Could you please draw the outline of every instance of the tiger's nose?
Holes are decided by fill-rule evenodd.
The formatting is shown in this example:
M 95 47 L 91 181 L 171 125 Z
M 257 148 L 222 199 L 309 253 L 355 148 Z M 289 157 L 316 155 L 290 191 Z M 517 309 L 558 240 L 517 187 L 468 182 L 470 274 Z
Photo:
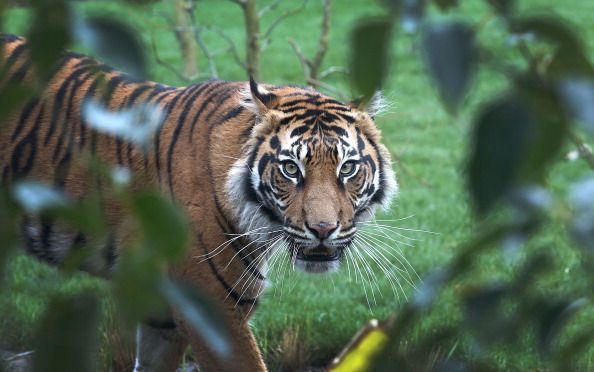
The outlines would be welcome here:
M 326 238 L 337 228 L 337 224 L 322 222 L 319 223 L 311 225 L 308 224 L 307 227 L 316 234 L 319 239 L 322 239 Z

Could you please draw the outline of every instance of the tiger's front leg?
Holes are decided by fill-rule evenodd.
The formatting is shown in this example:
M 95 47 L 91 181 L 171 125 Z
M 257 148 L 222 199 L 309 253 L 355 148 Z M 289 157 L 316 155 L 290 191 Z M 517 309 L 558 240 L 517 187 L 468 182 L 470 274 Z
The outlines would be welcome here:
M 171 325 L 157 324 L 154 322 L 143 323 L 138 326 L 136 340 L 136 357 L 135 361 L 134 372 L 169 372 L 176 371 L 179 365 L 188 342 L 180 333 L 172 321 Z
M 199 364 L 200 372 L 232 372 L 236 371 L 263 372 L 267 371 L 262 355 L 246 319 L 240 313 L 236 312 L 233 314 L 228 314 L 232 319 L 228 319 L 230 331 L 230 337 L 232 349 L 232 360 L 226 363 L 216 358 L 210 350 L 208 346 L 203 343 L 201 339 L 190 332 L 188 338 L 193 351 Z

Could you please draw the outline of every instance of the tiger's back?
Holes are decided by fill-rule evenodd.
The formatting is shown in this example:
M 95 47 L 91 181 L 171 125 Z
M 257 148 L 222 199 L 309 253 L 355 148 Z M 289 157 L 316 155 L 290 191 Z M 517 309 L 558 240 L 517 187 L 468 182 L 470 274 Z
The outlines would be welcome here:
M 83 55 L 70 52 L 65 54 L 42 93 L 11 115 L 0 132 L 0 158 L 2 182 L 31 178 L 65 190 L 68 195 L 77 198 L 87 195 L 98 184 L 81 165 L 81 160 L 91 154 L 109 165 L 127 168 L 143 182 L 137 188 L 155 187 L 169 194 L 185 205 L 200 205 L 203 192 L 208 200 L 215 192 L 213 182 L 203 182 L 213 175 L 210 159 L 211 138 L 215 137 L 218 145 L 223 140 L 224 150 L 231 158 L 215 162 L 230 169 L 233 157 L 239 157 L 241 144 L 228 135 L 221 136 L 212 130 L 223 115 L 228 119 L 248 113 L 238 111 L 235 94 L 243 85 L 239 83 L 220 81 L 211 81 L 186 87 L 176 88 L 148 81 L 138 81 Z M 83 116 L 84 104 L 95 100 L 110 111 L 118 112 L 140 105 L 151 104 L 165 112 L 163 123 L 146 147 L 109 135 L 100 133 L 87 123 Z M 30 83 L 34 73 L 28 58 L 28 46 L 23 38 L 1 34 L 5 63 L 10 69 L 3 83 Z M 67 246 L 71 246 L 81 237 L 72 231 L 68 236 L 52 237 L 52 226 L 38 226 L 28 229 L 27 249 L 51 262 L 59 261 Z M 109 209 L 104 212 L 111 226 L 117 226 L 121 214 Z M 190 164 L 189 155 L 202 160 L 199 164 Z M 52 246 L 51 241 L 59 242 L 60 247 Z M 236 125 L 233 131 L 242 129 Z

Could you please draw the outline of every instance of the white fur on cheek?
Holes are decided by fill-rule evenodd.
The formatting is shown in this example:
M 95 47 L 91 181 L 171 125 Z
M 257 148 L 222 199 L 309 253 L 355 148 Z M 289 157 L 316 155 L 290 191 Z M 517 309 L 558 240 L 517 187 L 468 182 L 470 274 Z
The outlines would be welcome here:
M 248 199 L 243 188 L 246 177 L 249 177 L 251 183 L 253 181 L 252 174 L 246 166 L 245 160 L 239 159 L 234 163 L 233 167 L 229 171 L 226 183 L 226 191 L 229 198 L 229 204 L 233 209 L 239 229 L 243 234 L 251 230 L 254 233 L 247 236 L 253 241 L 259 241 L 263 242 L 271 238 L 269 235 L 274 230 L 278 230 L 278 223 L 273 222 L 261 209 L 260 204 Z

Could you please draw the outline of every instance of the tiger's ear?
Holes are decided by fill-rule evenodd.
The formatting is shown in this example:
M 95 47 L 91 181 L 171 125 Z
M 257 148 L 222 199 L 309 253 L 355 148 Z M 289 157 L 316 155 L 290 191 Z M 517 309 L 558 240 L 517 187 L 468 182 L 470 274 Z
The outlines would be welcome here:
M 358 97 L 349 102 L 348 105 L 353 109 L 365 112 L 373 119 L 377 116 L 383 113 L 386 109 L 388 105 L 386 100 L 381 92 L 377 90 L 369 100 L 365 100 L 364 97 Z
M 270 92 L 260 85 L 250 76 L 249 87 L 249 93 L 245 91 L 242 98 L 242 105 L 256 114 L 263 115 L 278 106 L 279 101 L 278 96 Z

